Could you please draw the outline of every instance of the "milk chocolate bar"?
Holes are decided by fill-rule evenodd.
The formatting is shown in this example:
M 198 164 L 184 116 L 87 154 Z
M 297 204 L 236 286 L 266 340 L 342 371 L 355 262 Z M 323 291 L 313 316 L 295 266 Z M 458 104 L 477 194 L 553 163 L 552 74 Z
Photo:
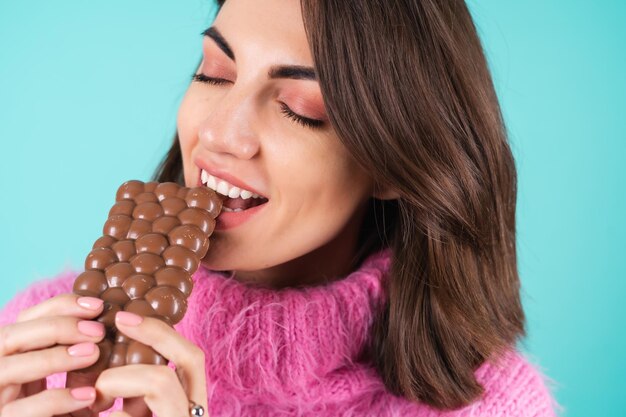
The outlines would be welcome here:
M 77 295 L 101 298 L 104 302 L 104 310 L 96 320 L 105 324 L 106 336 L 99 344 L 100 356 L 98 362 L 78 372 L 100 372 L 106 368 L 138 363 L 157 364 L 166 364 L 167 360 L 150 347 L 129 338 L 115 328 L 115 314 L 119 311 L 127 311 L 147 317 L 155 317 L 172 326 L 182 319 L 187 309 L 187 300 L 193 288 L 192 274 L 196 271 L 209 248 L 209 238 L 215 228 L 215 220 L 222 208 L 222 198 L 206 187 L 187 188 L 172 182 L 157 183 L 132 180 L 121 185 L 103 228 L 103 236 L 96 240 L 91 251 L 86 257 L 85 270 L 75 280 L 73 290 Z

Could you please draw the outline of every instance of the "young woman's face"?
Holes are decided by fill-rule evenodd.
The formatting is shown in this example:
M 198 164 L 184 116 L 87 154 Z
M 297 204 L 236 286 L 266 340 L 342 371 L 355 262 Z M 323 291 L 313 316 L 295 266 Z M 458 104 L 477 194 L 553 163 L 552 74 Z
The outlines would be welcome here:
M 202 264 L 213 270 L 232 270 L 240 280 L 278 286 L 312 282 L 323 277 L 330 278 L 348 272 L 368 199 L 372 193 L 372 181 L 365 171 L 353 160 L 328 123 L 318 82 L 310 77 L 311 71 L 280 70 L 282 66 L 312 67 L 313 63 L 304 29 L 299 0 L 227 0 L 203 41 L 203 59 L 196 76 L 218 79 L 216 84 L 193 80 L 182 102 L 177 119 L 186 186 L 195 186 L 208 180 L 202 169 L 218 179 L 208 187 L 237 196 L 237 191 L 226 187 L 237 186 L 248 191 L 224 202 L 226 207 L 247 207 L 251 201 L 262 204 L 247 210 L 223 212 L 218 218 L 210 249 Z M 288 111 L 317 122 L 319 127 L 303 125 L 287 115 Z M 251 191 L 266 199 L 247 198 Z

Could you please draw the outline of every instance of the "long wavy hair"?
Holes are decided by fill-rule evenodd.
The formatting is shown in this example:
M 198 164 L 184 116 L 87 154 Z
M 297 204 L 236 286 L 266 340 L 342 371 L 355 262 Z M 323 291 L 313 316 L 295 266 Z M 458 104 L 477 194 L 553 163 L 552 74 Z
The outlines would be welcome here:
M 455 409 L 475 401 L 484 391 L 473 373 L 486 360 L 496 359 L 526 334 L 516 256 L 515 222 L 517 174 L 501 111 L 479 37 L 464 0 L 395 0 L 384 2 L 377 0 L 340 1 L 332 0 L 300 0 L 304 24 L 328 117 L 343 144 L 381 187 L 391 187 L 399 193 L 400 199 L 382 201 L 373 198 L 361 231 L 359 260 L 381 247 L 392 247 L 392 265 L 386 285 L 387 297 L 374 321 L 368 346 L 361 354 L 374 365 L 389 392 L 442 409 Z M 177 135 L 153 179 L 183 183 L 181 153 Z M 216 0 L 220 9 L 225 0 Z

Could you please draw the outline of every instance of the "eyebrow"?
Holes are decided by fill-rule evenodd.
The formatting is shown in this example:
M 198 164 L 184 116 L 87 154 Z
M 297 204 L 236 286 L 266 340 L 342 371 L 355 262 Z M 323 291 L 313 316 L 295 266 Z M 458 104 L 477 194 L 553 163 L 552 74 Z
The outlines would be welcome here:
M 284 78 L 302 80 L 310 80 L 317 81 L 317 76 L 314 68 L 312 67 L 295 65 L 280 65 L 276 66 L 272 66 L 268 72 L 269 79 Z M 211 38 L 217 45 L 232 61 L 236 61 L 235 56 L 230 46 L 216 27 L 212 26 L 201 33 L 205 37 Z

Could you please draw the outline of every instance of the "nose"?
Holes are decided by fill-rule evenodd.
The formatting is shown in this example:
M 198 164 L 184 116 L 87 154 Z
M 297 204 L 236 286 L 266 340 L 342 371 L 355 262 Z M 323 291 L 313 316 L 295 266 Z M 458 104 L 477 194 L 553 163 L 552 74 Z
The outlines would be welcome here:
M 217 102 L 215 106 L 199 127 L 199 140 L 201 145 L 211 152 L 231 155 L 239 159 L 251 159 L 259 152 L 260 146 L 258 135 L 252 127 L 255 111 L 250 95 L 243 91 L 237 91 L 234 87 Z

